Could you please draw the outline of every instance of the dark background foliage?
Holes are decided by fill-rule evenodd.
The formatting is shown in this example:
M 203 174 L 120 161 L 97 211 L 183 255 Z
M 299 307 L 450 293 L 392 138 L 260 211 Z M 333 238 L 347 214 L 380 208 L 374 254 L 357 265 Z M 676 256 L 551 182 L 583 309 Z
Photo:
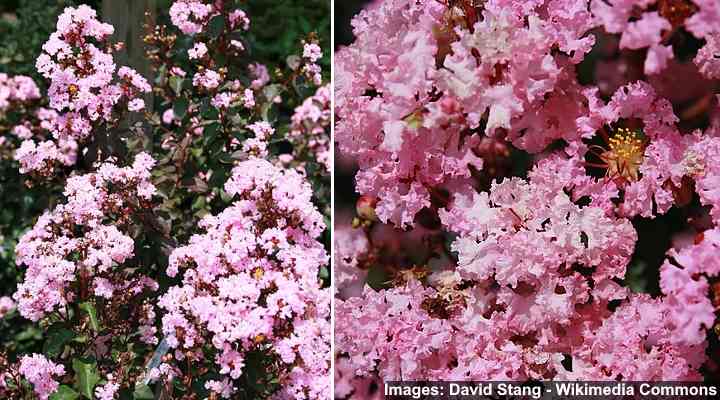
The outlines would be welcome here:
M 345 1 L 336 2 L 335 7 L 335 43 L 336 47 L 350 44 L 353 40 L 352 28 L 350 24 L 351 19 L 367 4 L 371 2 L 371 0 L 343 0 Z
M 354 38 L 351 25 L 351 21 L 354 16 L 363 9 L 365 5 L 371 2 L 371 0 L 343 0 L 335 3 L 335 17 L 334 21 L 335 41 L 335 46 L 336 50 L 353 42 Z M 355 180 L 354 182 L 355 169 L 341 163 L 336 163 L 336 168 L 333 178 L 334 182 L 336 203 L 339 210 L 351 210 L 358 196 L 354 188 Z M 340 220 L 336 222 L 349 222 Z M 337 158 L 337 149 L 336 151 L 336 160 Z

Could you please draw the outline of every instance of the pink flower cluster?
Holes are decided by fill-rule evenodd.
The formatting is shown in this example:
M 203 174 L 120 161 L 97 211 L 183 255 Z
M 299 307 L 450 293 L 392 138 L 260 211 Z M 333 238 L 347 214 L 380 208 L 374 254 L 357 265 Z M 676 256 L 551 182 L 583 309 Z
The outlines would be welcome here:
M 361 271 L 365 269 L 362 264 L 366 257 L 369 249 L 369 243 L 367 238 L 361 230 L 352 228 L 348 225 L 344 225 L 336 224 L 333 233 L 333 243 L 335 251 L 334 255 L 333 272 L 333 277 L 337 296 L 341 295 L 345 289 L 365 280 L 366 274 Z
M 46 140 L 39 142 L 32 140 L 24 140 L 19 148 L 15 151 L 15 158 L 20 164 L 20 172 L 23 173 L 35 172 L 44 176 L 50 176 L 56 165 L 74 165 L 76 161 L 77 157 L 78 144 L 73 138 L 61 138 L 56 141 Z
M 127 224 L 134 214 L 139 213 L 151 199 L 155 192 L 155 188 L 150 181 L 150 170 L 155 162 L 148 154 L 140 153 L 130 167 L 119 167 L 109 162 L 99 166 L 97 172 L 68 178 L 64 191 L 67 201 L 42 215 L 33 228 L 22 236 L 16 248 L 16 264 L 27 266 L 27 270 L 13 297 L 18 303 L 18 309 L 21 315 L 35 322 L 55 311 L 65 313 L 64 306 L 73 301 L 85 301 L 93 296 L 110 298 L 118 291 L 140 292 L 146 289 L 156 290 L 157 284 L 147 277 L 138 276 L 117 267 L 134 255 L 134 240 L 118 228 Z
M 66 8 L 58 20 L 57 29 L 43 46 L 43 52 L 38 58 L 36 64 L 38 71 L 51 82 L 48 94 L 51 108 L 66 112 L 58 118 L 53 128 L 53 132 L 56 138 L 72 137 L 77 140 L 85 139 L 90 135 L 93 123 L 97 121 L 111 122 L 116 119 L 117 105 L 124 101 L 129 103 L 130 110 L 141 110 L 144 106 L 143 100 L 138 96 L 151 90 L 149 83 L 133 69 L 123 66 L 117 72 L 119 82 L 115 83 L 116 66 L 107 40 L 114 30 L 112 26 L 98 21 L 95 10 L 82 4 L 76 8 Z
M 457 194 L 453 206 L 449 211 L 441 209 L 440 216 L 445 227 L 461 236 L 453 245 L 453 250 L 458 252 L 457 270 L 464 279 L 483 280 L 493 279 L 502 286 L 516 287 L 521 282 L 535 286 L 550 286 L 539 292 L 552 291 L 556 283 L 551 277 L 555 274 L 563 275 L 562 266 L 580 265 L 595 266 L 592 275 L 596 287 L 614 288 L 611 278 L 624 278 L 625 268 L 634 249 L 636 233 L 629 221 L 607 217 L 604 210 L 598 207 L 578 207 L 557 183 L 545 181 L 539 184 L 515 178 L 493 185 L 489 193 Z M 609 296 L 596 294 L 602 299 Z
M 194 44 L 192 48 L 188 50 L 188 54 L 190 59 L 201 59 L 206 55 L 208 50 L 206 45 L 201 42 L 199 42 Z
M 70 166 L 76 163 L 78 148 L 78 142 L 72 137 L 61 137 L 55 141 L 47 139 L 59 116 L 55 110 L 40 107 L 35 112 L 34 118 L 13 127 L 13 134 L 23 141 L 15 152 L 14 157 L 20 164 L 20 173 L 35 173 L 41 176 L 49 176 L 53 175 L 55 168 L 60 165 Z
M 180 29 L 184 33 L 188 35 L 196 34 L 202 31 L 205 25 L 212 15 L 213 8 L 210 4 L 205 4 L 199 0 L 178 0 L 173 3 L 169 11 L 172 23 Z
M 673 249 L 668 252 L 668 258 L 660 268 L 660 285 L 663 292 L 666 296 L 665 302 L 669 310 L 667 317 L 671 325 L 681 333 L 677 335 L 672 340 L 679 341 L 685 340 L 692 344 L 702 344 L 705 338 L 704 330 L 712 326 L 715 320 L 714 312 L 716 308 L 708 297 L 711 290 L 710 281 L 716 281 L 720 274 L 720 229 L 716 228 L 702 233 L 695 239 L 695 243 L 679 250 Z
M 244 87 L 239 80 L 233 80 L 230 84 L 227 91 L 223 91 L 216 94 L 211 100 L 211 104 L 221 110 L 229 108 L 233 106 L 240 106 L 246 109 L 253 109 L 256 105 L 254 89 L 258 90 L 254 87 L 250 88 Z M 199 73 L 195 75 L 199 80 L 197 84 L 202 85 L 207 82 L 207 78 L 198 76 Z M 212 81 L 210 86 L 217 86 Z M 206 89 L 215 88 L 206 86 Z M 261 85 L 258 89 L 262 87 Z
M 251 88 L 255 90 L 259 89 L 263 87 L 270 82 L 270 78 L 268 70 L 266 66 L 259 63 L 255 63 L 248 66 L 249 73 L 253 80 L 251 84 Z
M 448 272 L 436 277 L 433 285 L 425 287 L 414 280 L 403 286 L 377 292 L 367 287 L 362 296 L 338 302 L 336 309 L 336 344 L 340 352 L 349 355 L 343 362 L 349 377 L 372 377 L 375 370 L 383 380 L 517 380 L 540 379 L 576 380 L 696 380 L 702 378 L 697 369 L 706 361 L 704 331 L 697 322 L 680 335 L 676 320 L 692 317 L 695 311 L 712 314 L 712 307 L 701 307 L 691 302 L 682 305 L 695 305 L 694 310 L 684 310 L 680 316 L 673 317 L 672 299 L 653 299 L 646 295 L 628 295 L 610 280 L 591 289 L 580 271 L 569 268 L 565 272 L 537 285 L 500 286 L 492 280 L 465 282 L 458 274 Z M 613 312 L 608 311 L 609 300 L 626 300 Z
M 482 161 L 469 150 L 477 143 L 472 137 L 460 147 L 460 133 L 462 125 L 456 123 L 451 113 L 460 110 L 456 101 L 445 101 L 442 111 L 440 102 L 434 102 L 430 90 L 437 73 L 435 55 L 438 45 L 433 33 L 433 26 L 442 21 L 443 5 L 437 1 L 415 2 L 388 1 L 360 13 L 353 21 L 356 43 L 337 52 L 334 67 L 335 86 L 336 140 L 340 150 L 357 158 L 360 168 L 357 178 L 357 189 L 360 193 L 379 197 L 377 214 L 382 222 L 390 221 L 399 225 L 411 225 L 415 214 L 430 203 L 427 186 L 441 184 L 450 176 L 456 179 L 469 178 L 467 162 L 481 169 Z M 443 122 L 431 115 L 448 115 Z M 406 13 L 396 11 L 408 6 Z
M 321 67 L 316 63 L 322 56 L 322 51 L 319 45 L 313 42 L 305 42 L 303 45 L 303 51 L 302 58 L 304 62 L 302 69 L 303 73 L 316 85 L 320 85 L 322 82 Z
M 549 175 L 559 172 L 574 188 L 574 200 L 587 195 L 593 204 L 604 209 L 608 213 L 616 213 L 624 217 L 642 216 L 651 218 L 666 212 L 674 205 L 684 206 L 687 201 L 682 199 L 696 191 L 703 205 L 712 206 L 711 215 L 716 222 L 720 216 L 720 196 L 714 188 L 720 177 L 720 166 L 716 161 L 720 155 L 720 140 L 717 136 L 717 127 L 710 126 L 705 132 L 698 130 L 683 134 L 676 125 L 678 121 L 669 102 L 658 96 L 652 86 L 641 80 L 618 89 L 607 104 L 598 98 L 597 89 L 586 89 L 584 93 L 589 105 L 588 110 L 576 120 L 578 134 L 582 138 L 601 137 L 606 143 L 599 148 L 580 140 L 570 141 L 566 149 L 541 162 L 543 168 L 536 168 L 537 173 Z M 596 180 L 588 175 L 585 160 L 590 156 L 596 157 L 600 163 L 599 167 L 606 170 L 606 179 Z M 616 127 L 629 120 L 639 121 L 641 128 L 620 128 L 611 136 L 607 131 L 607 127 Z
M 16 76 L 9 76 L 4 73 L 0 73 L 0 120 L 5 126 L 9 114 L 31 114 L 34 107 L 33 101 L 40 99 L 40 92 L 34 81 L 29 77 L 20 75 Z M 0 135 L 0 149 L 4 148 L 15 149 L 16 142 L 13 137 L 21 140 L 30 138 L 33 135 L 31 122 L 23 121 L 11 129 L 12 136 Z
M 116 393 L 120 390 L 120 385 L 114 381 L 113 375 L 108 375 L 108 382 L 104 385 L 95 387 L 95 395 L 98 400 L 114 400 L 116 397 Z
M 330 86 L 327 85 L 319 88 L 314 95 L 304 100 L 302 104 L 294 110 L 294 114 L 291 118 L 291 127 L 288 136 L 298 149 L 306 149 L 312 154 L 318 162 L 324 165 L 327 171 L 331 171 L 331 154 L 329 132 L 326 130 L 329 128 L 331 115 L 330 104 L 331 93 L 330 92 Z
M 573 146 L 593 135 L 602 124 L 615 124 L 624 118 L 641 118 L 645 121 L 644 133 L 650 136 L 670 134 L 676 119 L 668 102 L 657 98 L 651 88 L 641 84 L 629 86 L 616 94 L 611 104 L 602 107 L 592 89 L 582 89 L 575 77 L 575 67 L 594 44 L 594 36 L 585 33 L 603 20 L 612 32 L 624 31 L 635 1 L 591 1 L 539 0 L 520 3 L 496 0 L 485 3 L 481 18 L 453 17 L 458 11 L 432 1 L 415 3 L 399 1 L 386 1 L 360 14 L 354 21 L 356 43 L 338 52 L 336 74 L 337 141 L 342 151 L 357 157 L 361 171 L 357 177 L 359 192 L 379 198 L 378 215 L 382 221 L 390 221 L 398 225 L 412 225 L 414 215 L 429 204 L 429 188 L 460 183 L 469 176 L 468 164 L 479 170 L 483 163 L 476 156 L 479 135 L 468 135 L 468 129 L 506 140 L 517 147 L 534 153 L 542 151 L 555 140 L 564 139 Z M 698 11 L 685 21 L 699 37 L 712 37 L 707 28 L 717 15 L 717 2 L 697 1 Z M 717 61 L 717 49 L 702 49 L 708 61 L 699 68 L 710 72 Z M 631 42 L 624 37 L 659 37 L 659 33 L 634 33 L 626 29 L 621 43 Z M 630 25 L 649 28 L 649 21 L 640 20 Z M 648 13 L 645 17 L 658 19 L 657 13 Z M 398 13 L 406 5 L 408 12 Z M 707 47 L 716 42 L 709 38 Z
M 202 87 L 208 90 L 216 89 L 220 84 L 223 79 L 221 75 L 217 72 L 210 69 L 206 69 L 196 73 L 193 77 L 193 85 L 198 87 Z
M 213 16 L 217 14 L 216 8 L 220 10 L 223 2 L 216 2 L 215 6 L 212 4 L 207 4 L 202 0 L 177 0 L 172 5 L 169 11 L 172 23 L 181 30 L 184 34 L 191 35 L 197 34 L 203 31 L 205 25 Z M 228 14 L 228 20 L 230 24 L 230 29 L 237 29 L 248 30 L 250 26 L 250 20 L 242 9 L 237 9 Z
M 245 139 L 242 143 L 242 150 L 253 157 L 264 158 L 268 156 L 267 146 L 271 136 L 275 133 L 275 129 L 266 121 L 257 121 L 245 127 L 254 134 L 254 137 Z
M 384 393 L 383 381 L 374 377 L 360 377 L 355 374 L 355 370 L 353 366 L 349 361 L 347 357 L 336 357 L 335 366 L 334 395 L 337 400 L 339 398 L 351 400 L 381 400 L 385 398 Z
M 244 11 L 240 9 L 236 9 L 230 13 L 229 18 L 231 29 L 235 29 L 239 28 L 246 31 L 250 29 L 250 19 Z
M 324 228 L 323 218 L 311 202 L 312 190 L 303 177 L 293 170 L 281 170 L 263 159 L 253 158 L 239 164 L 225 187 L 226 192 L 235 197 L 235 203 L 216 216 L 209 216 L 202 220 L 201 227 L 206 233 L 194 235 L 187 246 L 176 248 L 171 255 L 167 273 L 172 277 L 183 271 L 182 285 L 171 287 L 158 303 L 163 310 L 162 331 L 179 360 L 189 358 L 194 361 L 204 358 L 202 349 L 206 346 L 213 348 L 219 372 L 232 381 L 242 376 L 247 351 L 259 350 L 278 360 L 279 379 L 284 383 L 276 398 L 325 398 L 329 397 L 330 331 L 330 303 L 328 289 L 321 289 L 318 269 L 329 261 L 321 243 L 316 240 Z M 228 399 L 234 391 L 233 383 L 227 380 L 209 384 L 209 388 Z
M 0 73 L 0 112 L 4 111 L 13 103 L 24 103 L 32 100 L 36 100 L 40 98 L 40 92 L 37 86 L 30 77 L 20 75 L 11 77 L 4 73 Z
M 2 296 L 1 298 L 0 296 L 0 319 L 4 318 L 7 314 L 15 308 L 15 303 L 11 298 L 6 296 Z
M 671 39 L 679 30 L 684 29 L 698 39 L 706 40 L 706 44 L 700 51 L 694 60 L 701 72 L 709 78 L 720 78 L 720 60 L 716 56 L 720 50 L 720 5 L 714 0 L 665 1 L 659 0 L 591 0 L 590 9 L 597 23 L 610 33 L 621 34 L 620 49 L 647 49 L 644 66 L 645 74 L 657 74 L 665 69 L 669 60 L 674 57 Z
M 55 378 L 63 376 L 65 373 L 64 367 L 46 359 L 43 355 L 38 354 L 34 354 L 30 356 L 25 356 L 21 359 L 19 371 L 33 386 L 35 393 L 40 400 L 47 400 L 57 389 L 59 385 Z

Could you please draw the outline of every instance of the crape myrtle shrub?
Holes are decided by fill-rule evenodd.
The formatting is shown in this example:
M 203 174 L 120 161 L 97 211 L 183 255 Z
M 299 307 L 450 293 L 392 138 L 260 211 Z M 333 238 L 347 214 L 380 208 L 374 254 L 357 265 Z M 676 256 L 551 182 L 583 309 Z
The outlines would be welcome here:
M 0 20 L 0 36 L 3 40 L 0 44 L 0 72 L 12 76 L 22 75 L 30 77 L 39 89 L 46 89 L 48 84 L 35 69 L 35 60 L 47 38 L 54 30 L 58 16 L 66 6 L 76 6 L 81 2 L 50 0 L 45 1 L 19 0 L 3 2 L 0 6 L 0 12 L 3 16 Z M 14 258 L 13 247 L 19 236 L 47 206 L 47 200 L 51 195 L 45 190 L 35 191 L 24 189 L 20 192 L 18 188 L 22 187 L 22 177 L 14 163 L 2 162 L 0 166 L 0 242 L 2 246 L 0 253 L 0 293 L 6 294 L 14 292 L 18 272 L 13 263 Z M 12 122 L 4 119 L 0 122 L 3 133 L 12 128 Z M 3 160 L 12 155 L 3 149 Z M 96 6 L 99 2 L 83 2 Z
M 717 312 L 720 305 L 720 196 L 720 109 L 718 101 L 720 70 L 720 5 L 716 0 L 540 0 L 436 1 L 385 0 L 372 2 L 352 20 L 355 41 L 337 52 L 335 65 L 337 166 L 354 175 L 357 194 L 351 213 L 336 221 L 336 396 L 369 399 L 386 380 L 533 380 L 692 380 L 718 377 Z
M 99 7 L 101 1 L 59 0 L 5 0 L 0 5 L 0 12 L 3 16 L 0 20 L 0 36 L 4 39 L 0 45 L 0 72 L 16 75 L 24 75 L 31 76 L 39 87 L 46 87 L 45 83 L 35 69 L 35 59 L 39 53 L 42 45 L 54 30 L 57 17 L 65 7 L 86 4 L 94 8 Z
M 0 398 L 23 399 L 279 398 L 327 398 L 329 394 L 330 332 L 329 256 L 329 93 L 327 62 L 320 43 L 327 42 L 329 26 L 316 12 L 296 18 L 293 44 L 288 37 L 278 46 L 259 46 L 272 38 L 261 32 L 251 11 L 266 21 L 273 7 L 262 8 L 260 2 L 179 0 L 160 8 L 156 24 L 145 24 L 145 55 L 153 70 L 150 77 L 116 61 L 124 45 L 111 40 L 114 29 L 86 4 L 62 9 L 32 62 L 43 86 L 24 74 L 0 73 L 0 150 L 3 175 L 2 275 L 8 279 L 0 296 Z

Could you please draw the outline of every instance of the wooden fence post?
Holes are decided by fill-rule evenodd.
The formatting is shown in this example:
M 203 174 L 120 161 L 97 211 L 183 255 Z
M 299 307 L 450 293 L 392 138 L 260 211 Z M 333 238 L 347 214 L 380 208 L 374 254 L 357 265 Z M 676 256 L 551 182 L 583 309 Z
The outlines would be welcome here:
M 145 34 L 144 26 L 147 21 L 146 12 L 150 14 L 149 22 L 153 25 L 156 17 L 156 0 L 102 0 L 101 16 L 104 21 L 113 25 L 115 30 L 112 38 L 113 42 L 122 42 L 126 45 L 122 51 L 115 53 L 115 62 L 118 67 L 127 66 L 135 69 L 152 84 L 153 74 L 150 63 L 145 54 L 143 38 Z M 117 151 L 116 147 L 111 144 L 121 136 L 126 135 L 129 127 L 143 119 L 143 113 L 133 113 L 123 121 L 115 132 L 108 132 L 112 137 L 109 144 Z M 153 111 L 153 95 L 150 93 L 145 96 L 146 110 Z M 150 132 L 146 125 L 146 133 Z
M 103 0 L 101 14 L 104 21 L 111 24 L 116 28 L 112 41 L 125 43 L 125 49 L 115 55 L 116 65 L 126 65 L 135 69 L 144 77 L 149 78 L 151 74 L 150 62 L 145 56 L 143 37 L 145 33 L 144 25 L 146 21 L 145 13 L 150 12 L 150 22 L 154 22 L 156 14 L 156 0 Z

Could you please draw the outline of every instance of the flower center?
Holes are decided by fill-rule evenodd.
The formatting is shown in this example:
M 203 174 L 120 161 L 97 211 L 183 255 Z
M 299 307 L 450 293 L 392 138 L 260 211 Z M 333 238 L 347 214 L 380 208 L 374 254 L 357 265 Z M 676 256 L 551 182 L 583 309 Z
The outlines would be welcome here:
M 690 0 L 661 0 L 658 4 L 658 8 L 659 14 L 670 22 L 674 28 L 678 27 L 684 24 L 685 20 L 694 14 L 697 10 L 697 6 Z
M 608 142 L 609 149 L 601 154 L 600 157 L 607 165 L 607 176 L 612 178 L 621 177 L 632 182 L 639 180 L 639 168 L 642 164 L 646 145 L 639 132 L 630 130 L 625 128 L 619 128 Z

